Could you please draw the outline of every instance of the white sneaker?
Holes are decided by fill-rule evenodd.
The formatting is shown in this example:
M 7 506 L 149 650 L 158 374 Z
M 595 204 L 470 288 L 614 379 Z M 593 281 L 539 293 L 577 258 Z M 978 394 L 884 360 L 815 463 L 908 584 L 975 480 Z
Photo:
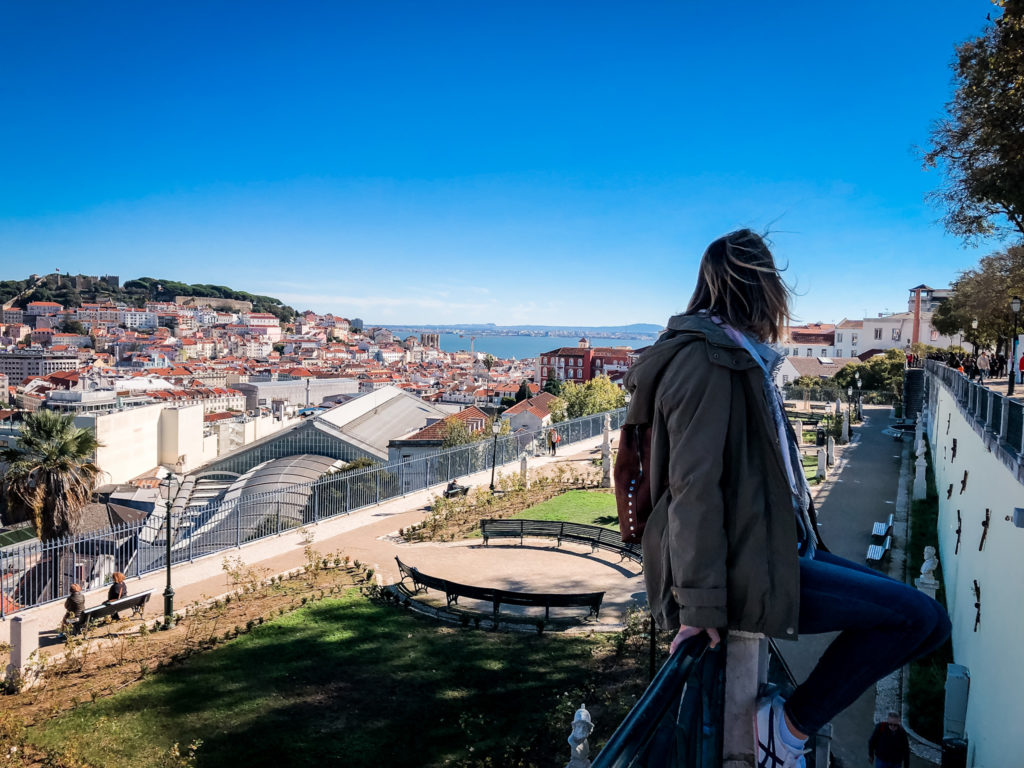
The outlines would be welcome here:
M 806 768 L 805 754 L 811 750 L 797 750 L 786 745 L 781 736 L 780 731 L 784 727 L 783 718 L 783 700 L 779 693 L 758 700 L 758 707 L 755 717 L 755 740 L 757 756 L 757 768 Z

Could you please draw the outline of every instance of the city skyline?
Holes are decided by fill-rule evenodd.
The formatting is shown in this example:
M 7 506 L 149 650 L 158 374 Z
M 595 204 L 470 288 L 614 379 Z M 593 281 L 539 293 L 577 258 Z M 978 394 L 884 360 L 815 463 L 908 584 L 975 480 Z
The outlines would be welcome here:
M 899 17 L 880 1 L 832 12 L 804 2 L 773 9 L 745 2 L 728 9 L 657 3 L 626 9 L 615 4 L 391 6 L 388 10 L 368 7 L 252 4 L 244 17 L 227 5 L 182 4 L 166 10 L 117 4 L 89 9 L 66 8 L 56 20 L 39 7 L 10 5 L 0 11 L 0 98 L 10 107 L 0 135 L 8 148 L 0 177 L 0 253 L 6 278 L 53 271 L 163 277 L 191 283 L 215 283 L 282 299 L 299 310 L 329 311 L 382 324 L 616 325 L 663 322 L 689 299 L 700 254 L 711 239 L 740 225 L 769 231 L 795 293 L 796 322 L 831 322 L 905 308 L 908 288 L 923 283 L 942 288 L 998 243 L 965 249 L 935 222 L 941 214 L 922 200 L 942 177 L 922 171 L 914 147 L 924 145 L 949 96 L 953 45 L 982 32 L 989 3 L 936 2 L 924 13 Z

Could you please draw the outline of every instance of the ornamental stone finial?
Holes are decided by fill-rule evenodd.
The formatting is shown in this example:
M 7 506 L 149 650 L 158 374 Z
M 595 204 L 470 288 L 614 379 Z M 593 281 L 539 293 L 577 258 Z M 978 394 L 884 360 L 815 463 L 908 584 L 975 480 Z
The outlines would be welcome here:
M 593 726 L 590 714 L 583 703 L 575 713 L 572 725 L 572 732 L 568 739 L 571 750 L 571 756 L 566 768 L 590 768 L 591 764 L 589 757 L 589 744 L 588 739 L 593 730 Z

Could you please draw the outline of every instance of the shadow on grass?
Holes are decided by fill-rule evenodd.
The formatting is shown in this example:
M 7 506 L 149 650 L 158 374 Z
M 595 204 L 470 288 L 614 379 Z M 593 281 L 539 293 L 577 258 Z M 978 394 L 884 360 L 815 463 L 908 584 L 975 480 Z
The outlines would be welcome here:
M 201 738 L 197 766 L 263 765 L 432 766 L 491 757 L 498 765 L 514 755 L 541 766 L 563 750 L 568 722 L 553 731 L 550 716 L 562 692 L 587 687 L 596 639 L 499 634 L 439 627 L 391 607 L 378 605 L 353 592 L 340 599 L 321 602 L 256 628 L 251 634 L 163 671 L 123 693 L 82 706 L 33 730 L 33 741 L 50 746 L 77 742 L 84 758 L 98 766 L 157 765 L 175 741 L 183 745 Z

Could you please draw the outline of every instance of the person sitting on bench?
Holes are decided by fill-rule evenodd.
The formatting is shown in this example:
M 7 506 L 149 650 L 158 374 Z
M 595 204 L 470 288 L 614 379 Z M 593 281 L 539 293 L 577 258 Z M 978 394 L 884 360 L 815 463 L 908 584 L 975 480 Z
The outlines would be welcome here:
M 61 622 L 61 628 L 58 638 L 61 638 L 70 631 L 74 624 L 80 617 L 85 608 L 85 598 L 78 583 L 70 585 L 70 593 L 64 604 L 66 612 Z
M 116 571 L 113 575 L 113 582 L 110 586 L 105 604 L 107 604 L 127 597 L 127 588 L 125 582 L 125 577 L 123 573 Z M 112 613 L 113 620 L 120 620 L 119 612 Z
M 447 486 L 444 494 L 446 498 L 461 495 L 465 495 L 468 491 L 468 486 L 462 486 L 457 483 L 457 478 L 453 478 Z

